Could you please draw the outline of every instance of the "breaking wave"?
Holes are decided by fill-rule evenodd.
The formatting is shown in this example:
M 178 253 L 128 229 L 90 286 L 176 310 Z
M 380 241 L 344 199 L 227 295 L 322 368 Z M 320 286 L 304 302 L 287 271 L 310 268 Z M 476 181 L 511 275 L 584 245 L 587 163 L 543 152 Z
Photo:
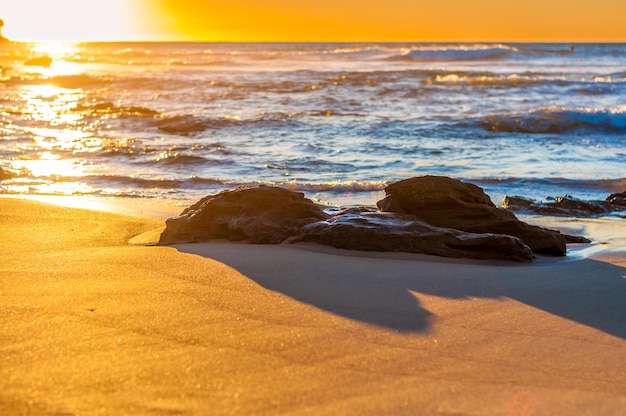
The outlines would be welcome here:
M 484 45 L 478 44 L 476 45 L 467 45 L 434 47 L 422 47 L 411 49 L 401 54 L 393 56 L 389 59 L 396 60 L 423 61 L 448 61 L 471 60 L 499 59 L 519 50 L 515 47 L 504 45 Z
M 542 109 L 523 114 L 499 115 L 488 116 L 478 122 L 486 130 L 494 132 L 539 134 L 546 133 L 560 133 L 573 132 L 581 130 L 588 131 L 595 131 L 605 133 L 626 133 L 626 108 L 604 109 L 569 109 L 558 107 Z
M 458 85 L 484 87 L 514 87 L 541 86 L 572 87 L 577 93 L 591 95 L 611 93 L 626 83 L 626 79 L 620 74 L 603 76 L 583 77 L 576 77 L 544 73 L 500 74 L 488 72 L 445 72 L 431 74 L 422 84 L 429 85 Z

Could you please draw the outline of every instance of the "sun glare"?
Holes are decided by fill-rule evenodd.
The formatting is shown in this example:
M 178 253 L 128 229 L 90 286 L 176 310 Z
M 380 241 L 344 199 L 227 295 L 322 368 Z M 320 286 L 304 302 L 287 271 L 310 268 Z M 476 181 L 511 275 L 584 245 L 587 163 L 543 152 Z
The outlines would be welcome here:
M 77 53 L 77 49 L 72 43 L 66 42 L 41 42 L 32 47 L 32 51 L 41 54 L 45 54 L 53 58 L 64 58 L 73 55 Z
M 125 0 L 90 1 L 80 0 L 57 0 L 53 1 L 31 0 L 13 1 L 10 7 L 0 9 L 5 25 L 3 35 L 10 39 L 29 42 L 72 42 L 128 40 L 141 38 L 141 33 L 138 33 L 135 16 L 138 15 L 132 2 Z
M 77 126 L 81 119 L 81 115 L 71 110 L 82 96 L 81 92 L 60 88 L 53 85 L 42 84 L 30 86 L 23 89 L 22 98 L 24 102 L 24 111 L 32 120 L 45 122 L 51 126 L 50 128 L 40 128 L 32 127 L 28 130 L 37 144 L 37 148 L 43 149 L 36 159 L 28 158 L 14 161 L 13 163 L 16 168 L 27 170 L 36 176 L 49 177 L 62 176 L 80 176 L 84 175 L 83 165 L 77 162 L 75 158 L 64 159 L 59 156 L 57 150 L 71 151 L 90 135 L 79 129 L 73 130 L 54 127 L 62 125 L 73 125 Z M 73 186 L 71 183 L 65 186 Z
M 74 43 L 65 42 L 41 42 L 36 44 L 30 49 L 34 58 L 40 58 L 45 57 L 50 59 L 50 64 L 43 66 L 36 65 L 33 67 L 35 71 L 39 72 L 48 77 L 64 75 L 74 75 L 79 73 L 84 70 L 79 63 L 70 61 L 79 52 Z

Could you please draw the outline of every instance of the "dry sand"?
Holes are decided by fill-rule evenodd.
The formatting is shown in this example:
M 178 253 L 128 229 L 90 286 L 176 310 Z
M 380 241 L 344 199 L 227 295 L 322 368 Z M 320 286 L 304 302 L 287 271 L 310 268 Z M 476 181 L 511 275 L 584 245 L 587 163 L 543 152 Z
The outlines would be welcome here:
M 581 250 L 567 258 L 539 258 L 532 264 L 455 260 L 415 255 L 347 252 L 312 245 L 256 246 L 221 242 L 167 247 L 129 246 L 128 238 L 163 225 L 162 218 L 129 216 L 63 207 L 25 200 L 0 198 L 0 414 L 5 415 L 254 415 L 258 414 L 367 415 L 622 415 L 626 406 L 626 254 L 614 249 L 622 243 L 623 230 L 587 252 Z M 589 230 L 620 227 L 597 220 L 574 225 Z

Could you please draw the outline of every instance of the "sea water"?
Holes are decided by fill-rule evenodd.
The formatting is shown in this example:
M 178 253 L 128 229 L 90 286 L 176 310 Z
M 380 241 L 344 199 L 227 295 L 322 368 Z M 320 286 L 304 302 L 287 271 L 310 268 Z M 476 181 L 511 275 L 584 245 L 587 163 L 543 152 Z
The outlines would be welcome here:
M 609 193 L 626 191 L 626 44 L 570 44 L 294 43 L 139 43 L 39 44 L 13 43 L 0 46 L 0 193 L 15 194 L 134 197 L 186 204 L 204 196 L 242 185 L 271 184 L 298 190 L 319 202 L 337 206 L 372 205 L 382 197 L 385 184 L 420 175 L 444 175 L 480 185 L 498 205 L 504 195 L 519 195 L 539 200 L 568 194 L 581 199 L 604 199 Z M 43 56 L 53 58 L 49 68 L 29 60 Z

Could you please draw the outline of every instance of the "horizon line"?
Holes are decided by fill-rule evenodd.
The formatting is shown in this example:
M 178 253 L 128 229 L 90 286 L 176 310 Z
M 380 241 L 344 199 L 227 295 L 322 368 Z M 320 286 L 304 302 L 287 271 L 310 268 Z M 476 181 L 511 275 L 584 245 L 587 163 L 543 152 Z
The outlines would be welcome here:
M 439 44 L 445 43 L 468 44 L 472 43 L 495 44 L 501 43 L 516 44 L 538 44 L 536 43 L 548 44 L 626 44 L 626 39 L 622 40 L 210 40 L 188 39 L 131 39 L 75 40 L 21 40 L 4 37 L 10 43 L 234 43 L 256 43 L 293 44 L 312 44 L 319 43 L 334 44 L 349 43 L 354 44 L 363 43 L 398 44 L 406 43 Z

